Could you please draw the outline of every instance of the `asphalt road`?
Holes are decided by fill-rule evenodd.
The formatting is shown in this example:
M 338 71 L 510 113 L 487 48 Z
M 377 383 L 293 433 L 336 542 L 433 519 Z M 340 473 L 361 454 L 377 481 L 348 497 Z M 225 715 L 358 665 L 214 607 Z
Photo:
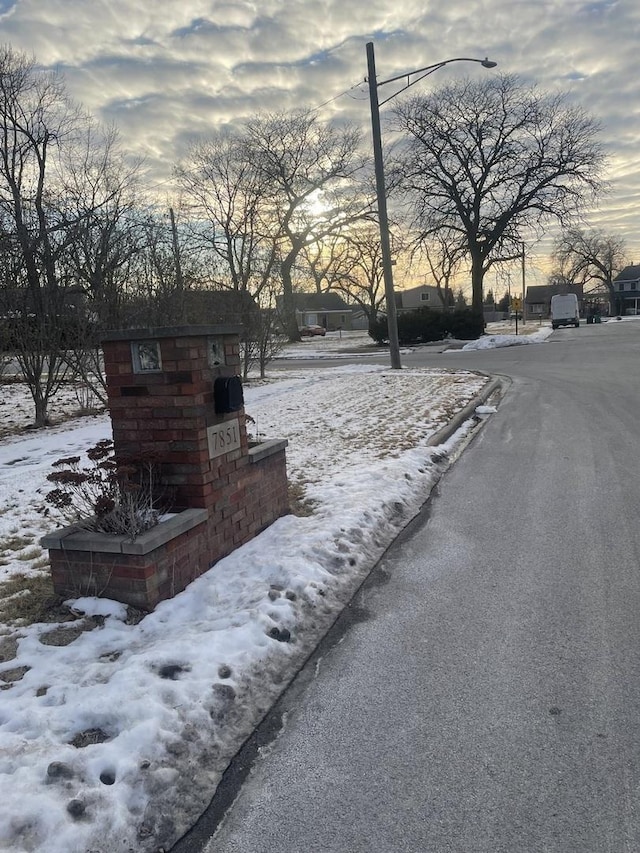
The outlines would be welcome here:
M 423 515 L 388 553 L 356 601 L 346 628 L 326 643 L 275 712 L 283 730 L 261 752 L 210 842 L 194 840 L 188 849 L 219 853 L 546 853 L 619 853 L 640 850 L 640 441 L 640 321 L 558 330 L 546 344 L 466 354 L 419 352 L 403 357 L 403 363 L 469 367 L 509 377 L 503 401 L 443 480 Z M 208 819 L 212 827 L 226 807 L 220 797 Z

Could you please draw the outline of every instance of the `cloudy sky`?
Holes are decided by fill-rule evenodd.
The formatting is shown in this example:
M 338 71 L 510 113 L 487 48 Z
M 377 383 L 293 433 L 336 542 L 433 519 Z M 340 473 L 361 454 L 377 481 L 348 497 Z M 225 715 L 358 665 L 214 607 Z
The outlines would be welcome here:
M 603 124 L 603 141 L 611 154 L 608 172 L 612 190 L 592 215 L 592 223 L 626 239 L 630 261 L 640 262 L 640 115 L 637 66 L 640 41 L 640 2 L 636 0 L 256 0 L 0 0 L 0 40 L 35 56 L 40 64 L 64 73 L 70 93 L 103 120 L 117 125 L 126 148 L 146 157 L 152 177 L 170 193 L 171 167 L 194 140 L 215 126 L 240 120 L 261 110 L 318 106 L 326 117 L 338 113 L 366 123 L 368 119 L 365 43 L 374 40 L 378 74 L 383 78 L 456 56 L 488 57 L 498 62 L 501 71 L 517 73 L 548 88 L 563 89 Z M 460 63 L 442 70 L 419 86 L 434 86 L 456 74 L 489 74 L 478 66 Z M 532 252 L 531 272 L 545 261 L 543 246 Z

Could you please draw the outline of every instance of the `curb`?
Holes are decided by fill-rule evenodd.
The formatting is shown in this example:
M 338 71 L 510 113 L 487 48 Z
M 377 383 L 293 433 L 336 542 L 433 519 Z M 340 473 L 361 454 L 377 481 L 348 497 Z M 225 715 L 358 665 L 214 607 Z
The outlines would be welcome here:
M 499 377 L 491 377 L 478 394 L 462 410 L 455 414 L 451 420 L 428 440 L 427 444 L 430 446 L 435 446 L 443 443 L 449 439 L 460 427 L 464 422 L 473 416 L 477 407 L 482 404 L 495 392 L 502 389 L 503 383 Z

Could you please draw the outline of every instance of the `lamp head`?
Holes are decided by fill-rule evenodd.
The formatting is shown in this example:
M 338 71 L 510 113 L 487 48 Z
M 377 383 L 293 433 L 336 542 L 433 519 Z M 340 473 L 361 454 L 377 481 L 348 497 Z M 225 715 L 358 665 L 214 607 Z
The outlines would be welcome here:
M 497 66 L 497 62 L 489 60 L 490 59 L 486 58 L 485 59 L 481 61 L 481 65 L 485 68 L 493 68 Z

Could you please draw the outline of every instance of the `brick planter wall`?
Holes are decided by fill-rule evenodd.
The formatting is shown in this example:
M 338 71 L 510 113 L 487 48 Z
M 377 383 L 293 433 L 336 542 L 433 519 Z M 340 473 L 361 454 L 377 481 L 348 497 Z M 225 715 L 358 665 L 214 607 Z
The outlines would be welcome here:
M 174 508 L 189 511 L 191 515 L 182 514 L 182 524 L 175 522 L 175 535 L 162 539 L 171 526 L 167 521 L 130 543 L 123 537 L 110 537 L 69 528 L 43 538 L 43 546 L 50 549 L 54 589 L 65 596 L 85 594 L 100 595 L 148 609 L 178 592 L 210 567 L 288 511 L 285 440 L 274 440 L 249 449 L 243 407 L 231 412 L 216 413 L 213 389 L 215 378 L 236 376 L 240 365 L 238 328 L 209 326 L 138 330 L 112 333 L 103 343 L 107 387 L 116 456 L 143 458 L 152 453 L 159 466 L 161 481 L 174 490 Z M 140 351 L 147 358 L 147 348 L 156 359 L 141 363 Z M 221 453 L 229 435 L 234 438 L 229 450 Z M 224 363 L 211 359 L 212 348 Z
M 49 548 L 53 583 L 57 592 L 65 597 L 102 596 L 127 603 L 143 609 L 150 609 L 161 600 L 171 597 L 210 567 L 207 528 L 207 510 L 186 510 L 132 540 L 127 537 L 81 530 L 76 524 L 42 538 L 43 546 Z
M 287 444 L 286 440 L 271 440 L 249 449 L 250 467 L 253 473 L 250 498 L 248 504 L 249 534 L 253 536 L 271 524 L 281 515 L 288 511 L 288 483 L 286 472 L 285 448 Z

